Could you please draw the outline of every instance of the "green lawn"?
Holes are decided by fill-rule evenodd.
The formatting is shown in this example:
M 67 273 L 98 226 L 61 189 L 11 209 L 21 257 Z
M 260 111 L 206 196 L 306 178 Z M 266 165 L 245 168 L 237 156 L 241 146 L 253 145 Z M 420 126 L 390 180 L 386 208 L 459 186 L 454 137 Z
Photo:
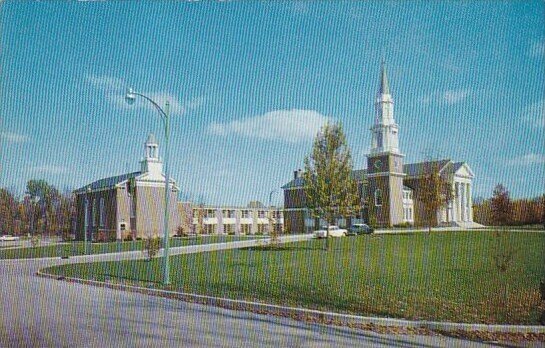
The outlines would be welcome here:
M 328 252 L 322 250 L 322 241 L 316 240 L 294 243 L 276 249 L 254 248 L 183 255 L 172 257 L 172 287 L 184 292 L 258 301 L 364 315 L 373 315 L 415 319 L 441 320 L 465 322 L 537 324 L 539 315 L 539 279 L 545 279 L 545 234 L 519 232 L 511 233 L 503 231 L 499 236 L 491 232 L 462 232 L 418 233 L 411 235 L 377 235 L 339 238 L 334 240 L 332 250 Z M 109 262 L 58 266 L 48 270 L 53 273 L 99 280 L 112 279 L 132 280 L 136 284 L 160 287 L 161 262 L 157 259 L 151 262 L 139 261 Z M 495 260 L 500 260 L 512 251 L 514 255 L 505 272 L 500 272 Z
M 4 250 L 0 248 L 0 259 L 34 258 L 70 256 L 80 255 L 84 254 L 84 242 L 69 242 L 49 245 Z M 186 237 L 184 238 L 171 238 L 170 243 L 171 247 L 224 242 L 234 241 L 243 239 L 247 239 L 250 237 L 238 236 L 215 235 L 215 236 Z M 120 251 L 142 250 L 143 246 L 143 241 L 139 241 L 118 243 L 117 242 L 107 243 L 88 243 L 89 254 L 97 254 L 110 253 Z M 256 238 L 260 236 L 251 236 Z

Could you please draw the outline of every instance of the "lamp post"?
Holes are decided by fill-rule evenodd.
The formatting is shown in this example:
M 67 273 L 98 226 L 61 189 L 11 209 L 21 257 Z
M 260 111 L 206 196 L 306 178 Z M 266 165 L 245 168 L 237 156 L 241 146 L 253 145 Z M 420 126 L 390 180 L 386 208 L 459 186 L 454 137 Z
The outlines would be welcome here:
M 85 216 L 84 240 L 84 254 L 87 255 L 88 253 L 88 242 L 89 222 L 89 214 L 90 208 L 89 201 L 89 196 L 91 192 L 91 188 L 89 185 L 87 188 L 87 192 L 85 196 L 86 203 Z
M 274 231 L 274 221 L 272 207 L 272 195 L 278 190 L 274 189 L 276 190 L 272 190 L 269 194 L 269 198 L 268 205 L 270 217 L 269 222 L 269 234 Z
M 150 98 L 129 88 L 125 98 L 128 104 L 132 104 L 135 102 L 136 96 L 142 97 L 151 103 L 157 110 L 161 119 L 163 121 L 165 133 L 165 157 L 164 161 L 165 171 L 165 196 L 164 219 L 164 242 L 163 265 L 163 285 L 170 285 L 170 274 L 169 251 L 169 231 L 168 233 L 169 215 L 170 188 L 169 190 L 170 179 L 168 162 L 169 154 L 169 103 L 167 100 L 166 104 L 165 111 L 153 100 Z

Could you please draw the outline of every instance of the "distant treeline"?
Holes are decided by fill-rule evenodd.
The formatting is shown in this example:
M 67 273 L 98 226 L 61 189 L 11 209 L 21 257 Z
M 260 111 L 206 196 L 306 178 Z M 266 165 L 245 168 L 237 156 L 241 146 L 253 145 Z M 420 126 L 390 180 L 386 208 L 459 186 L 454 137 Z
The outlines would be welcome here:
M 18 195 L 12 190 L 4 188 L 0 188 L 0 234 L 24 235 L 28 234 L 55 235 L 66 237 L 72 232 L 72 227 L 75 220 L 75 203 L 73 195 L 69 189 L 62 193 L 54 186 L 49 184 L 43 180 L 30 180 L 27 184 L 26 190 L 24 195 Z
M 499 185 L 495 188 L 493 197 L 485 200 L 478 204 L 474 204 L 473 209 L 475 221 L 484 225 L 494 226 L 503 225 L 510 225 L 514 226 L 521 225 L 530 225 L 539 224 L 543 225 L 545 222 L 545 195 L 531 199 L 520 199 L 510 200 L 508 191 L 501 185 Z

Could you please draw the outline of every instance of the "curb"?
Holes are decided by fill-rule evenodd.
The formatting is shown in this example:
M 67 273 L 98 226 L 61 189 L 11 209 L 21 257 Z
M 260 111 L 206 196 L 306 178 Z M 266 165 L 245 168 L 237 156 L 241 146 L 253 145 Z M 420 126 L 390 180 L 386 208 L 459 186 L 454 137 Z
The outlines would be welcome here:
M 41 277 L 88 285 L 149 295 L 195 303 L 197 303 L 230 309 L 247 311 L 255 313 L 287 317 L 298 320 L 338 325 L 357 325 L 369 328 L 376 327 L 390 327 L 414 329 L 425 329 L 444 332 L 456 332 L 460 331 L 473 332 L 482 332 L 532 334 L 545 334 L 545 326 L 505 325 L 476 324 L 429 321 L 415 321 L 400 319 L 373 317 L 368 317 L 292 307 L 287 307 L 276 305 L 254 302 L 171 291 L 139 287 L 130 285 L 110 283 L 55 275 L 39 271 L 35 274 Z

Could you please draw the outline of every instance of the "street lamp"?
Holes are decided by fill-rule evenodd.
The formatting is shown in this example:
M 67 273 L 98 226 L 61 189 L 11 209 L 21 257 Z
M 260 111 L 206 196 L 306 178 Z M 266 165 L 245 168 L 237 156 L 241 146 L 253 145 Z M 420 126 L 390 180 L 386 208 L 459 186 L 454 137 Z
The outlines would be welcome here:
M 269 220 L 269 235 L 274 229 L 274 224 L 273 226 L 274 221 L 272 207 L 272 195 L 278 190 L 274 189 L 276 190 L 272 190 L 269 194 L 269 199 L 268 204 L 270 217 L 272 217 Z
M 89 196 L 91 192 L 91 188 L 89 185 L 87 188 L 87 194 L 85 195 L 86 205 L 85 214 L 84 241 L 84 254 L 87 255 L 88 253 L 88 242 L 89 222 L 90 218 L 89 217 L 89 213 L 92 209 L 90 207 L 89 201 Z M 92 215 L 91 218 L 92 220 Z
M 163 275 L 163 285 L 169 285 L 170 283 L 169 242 L 169 234 L 168 230 L 169 216 L 169 204 L 170 196 L 169 183 L 170 179 L 168 163 L 169 153 L 169 101 L 166 102 L 166 112 L 153 100 L 150 98 L 129 88 L 127 91 L 125 98 L 128 104 L 133 104 L 137 96 L 141 97 L 147 100 L 156 108 L 159 113 L 159 115 L 163 122 L 165 131 L 165 156 L 164 160 L 165 172 L 165 192 L 164 227 L 164 244 L 163 267 L 164 274 Z

